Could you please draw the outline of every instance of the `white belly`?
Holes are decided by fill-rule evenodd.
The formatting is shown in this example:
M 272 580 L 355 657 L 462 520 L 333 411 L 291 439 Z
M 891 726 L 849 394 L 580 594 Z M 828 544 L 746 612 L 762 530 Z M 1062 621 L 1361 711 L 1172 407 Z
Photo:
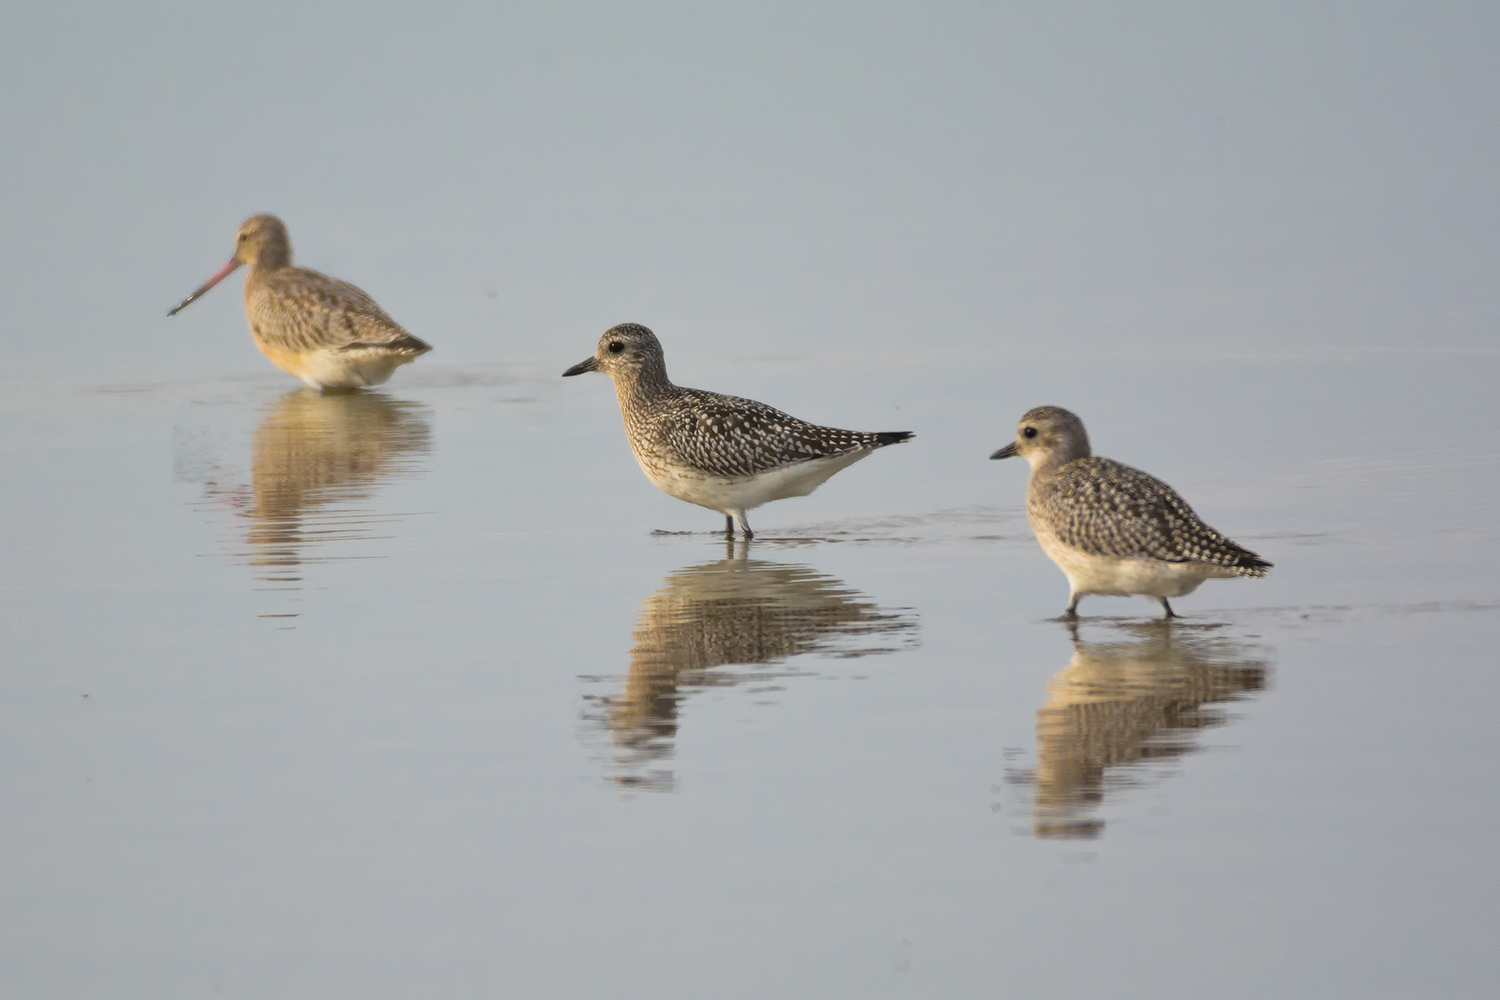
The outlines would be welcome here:
M 1091 555 L 1065 545 L 1044 528 L 1034 524 L 1033 528 L 1041 547 L 1066 575 L 1073 595 L 1089 594 L 1121 596 L 1144 595 L 1169 598 L 1189 594 L 1208 578 L 1234 576 L 1233 571 L 1212 564 L 1197 562 L 1174 563 L 1145 557 L 1123 558 Z
M 415 359 L 414 355 L 400 354 L 379 350 L 317 352 L 317 367 L 314 373 L 301 375 L 305 382 L 320 388 L 353 388 L 378 385 L 387 381 L 396 368 Z
M 372 349 L 346 351 L 320 350 L 299 354 L 294 365 L 281 365 L 313 389 L 345 389 L 378 385 L 386 382 L 397 367 L 415 359 L 414 355 Z
M 678 499 L 727 514 L 737 511 L 747 511 L 770 501 L 809 494 L 834 474 L 873 452 L 872 448 L 851 453 L 801 462 L 749 477 L 723 478 L 705 476 L 676 466 L 664 466 L 636 454 L 637 460 L 647 476 L 658 488 Z

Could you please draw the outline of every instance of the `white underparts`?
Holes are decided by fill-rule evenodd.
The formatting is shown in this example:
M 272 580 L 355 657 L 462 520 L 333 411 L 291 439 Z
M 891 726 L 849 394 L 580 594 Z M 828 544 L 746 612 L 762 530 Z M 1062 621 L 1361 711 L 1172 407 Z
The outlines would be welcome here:
M 771 501 L 810 494 L 827 479 L 875 451 L 871 448 L 785 465 L 754 476 L 727 478 L 710 477 L 678 466 L 661 467 L 636 456 L 643 471 L 657 487 L 675 498 L 727 514 L 748 511 Z

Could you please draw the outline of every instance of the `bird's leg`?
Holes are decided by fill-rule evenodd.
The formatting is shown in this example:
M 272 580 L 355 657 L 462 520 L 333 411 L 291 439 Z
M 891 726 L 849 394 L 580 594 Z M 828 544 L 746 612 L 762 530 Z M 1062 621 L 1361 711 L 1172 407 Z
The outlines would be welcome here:
M 1064 618 L 1072 620 L 1078 618 L 1077 607 L 1082 594 L 1075 594 L 1071 596 L 1070 602 L 1063 616 Z
M 1173 611 L 1166 597 L 1163 596 L 1159 598 L 1161 604 L 1165 612 L 1164 619 L 1170 619 L 1178 617 Z
M 748 524 L 744 510 L 733 511 L 733 519 L 738 522 L 745 539 L 748 540 L 754 537 L 753 532 Z
M 734 535 L 734 519 L 732 515 L 726 514 L 726 526 L 725 530 L 726 538 L 733 539 Z

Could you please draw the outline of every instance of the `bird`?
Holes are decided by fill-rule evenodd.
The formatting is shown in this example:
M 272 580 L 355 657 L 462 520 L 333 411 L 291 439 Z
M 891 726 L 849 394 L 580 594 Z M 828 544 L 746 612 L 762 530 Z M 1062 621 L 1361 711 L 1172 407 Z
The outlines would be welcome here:
M 1085 594 L 1157 597 L 1168 619 L 1177 617 L 1167 599 L 1190 594 L 1207 578 L 1264 577 L 1272 564 L 1206 525 L 1170 485 L 1146 473 L 1110 459 L 1093 456 L 1084 423 L 1074 413 L 1056 406 L 1033 407 L 1021 419 L 1016 440 L 991 454 L 991 460 L 1022 456 L 1030 465 L 1027 499 L 1028 520 L 1042 549 L 1062 571 L 1070 584 L 1070 602 L 1063 617 L 1076 620 L 1078 602 Z
M 671 496 L 725 514 L 725 536 L 732 538 L 736 522 L 747 540 L 754 537 L 745 512 L 770 501 L 810 494 L 832 475 L 882 447 L 912 439 L 912 432 L 858 432 L 810 424 L 755 400 L 677 386 L 669 380 L 661 344 L 651 330 L 635 322 L 613 326 L 601 336 L 594 355 L 562 372 L 564 377 L 600 371 L 613 379 L 630 448 L 649 481 Z
M 315 271 L 294 266 L 286 226 L 275 214 L 256 214 L 245 220 L 237 230 L 235 250 L 228 263 L 167 314 L 171 317 L 192 303 L 243 264 L 249 268 L 244 287 L 247 320 L 255 343 L 273 363 L 318 391 L 340 391 L 384 383 L 395 369 L 432 349 L 427 343 L 409 334 L 358 287 Z

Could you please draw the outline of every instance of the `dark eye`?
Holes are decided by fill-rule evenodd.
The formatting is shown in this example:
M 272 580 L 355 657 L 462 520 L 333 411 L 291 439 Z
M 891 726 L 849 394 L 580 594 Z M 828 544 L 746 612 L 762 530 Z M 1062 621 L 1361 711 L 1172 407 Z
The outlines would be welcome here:
M 625 345 L 620 341 L 612 341 L 608 346 L 608 350 L 612 353 L 617 354 L 623 352 Z
M 1036 427 L 1028 426 L 1023 429 L 1022 434 L 1024 437 L 1030 439 L 1036 437 L 1037 433 Z

